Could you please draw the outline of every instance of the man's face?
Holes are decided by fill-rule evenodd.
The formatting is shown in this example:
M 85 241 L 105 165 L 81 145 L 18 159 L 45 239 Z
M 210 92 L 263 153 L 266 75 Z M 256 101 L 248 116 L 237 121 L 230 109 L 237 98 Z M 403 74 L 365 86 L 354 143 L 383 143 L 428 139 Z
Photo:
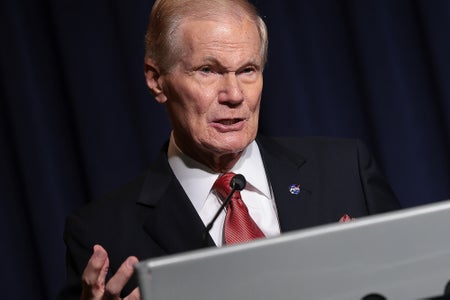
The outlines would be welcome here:
M 202 157 L 215 157 L 227 154 L 240 152 L 255 139 L 257 131 L 261 95 L 263 83 L 259 34 L 255 24 L 246 18 L 242 23 L 231 18 L 218 21 L 193 19 L 189 19 L 180 26 L 177 32 L 180 51 L 180 56 L 168 73 L 162 74 L 158 79 L 162 92 L 162 97 L 157 98 L 161 102 L 165 102 L 172 122 L 176 142 L 183 152 L 202 162 Z

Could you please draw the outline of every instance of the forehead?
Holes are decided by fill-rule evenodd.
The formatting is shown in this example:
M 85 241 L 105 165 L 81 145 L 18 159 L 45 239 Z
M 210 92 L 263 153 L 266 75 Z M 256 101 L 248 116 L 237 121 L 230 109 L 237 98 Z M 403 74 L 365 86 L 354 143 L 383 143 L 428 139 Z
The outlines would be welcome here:
M 205 56 L 224 56 L 237 59 L 244 59 L 261 60 L 260 45 L 260 36 L 256 24 L 248 18 L 239 19 L 232 17 L 223 17 L 218 19 L 189 18 L 184 20 L 178 29 L 178 36 L 180 44 L 182 58 L 199 59 Z

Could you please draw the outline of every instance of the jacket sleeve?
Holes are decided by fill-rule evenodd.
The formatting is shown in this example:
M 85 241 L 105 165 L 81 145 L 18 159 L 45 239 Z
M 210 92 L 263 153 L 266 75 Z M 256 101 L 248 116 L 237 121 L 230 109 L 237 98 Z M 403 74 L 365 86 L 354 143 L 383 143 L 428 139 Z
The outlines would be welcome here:
M 88 241 L 82 239 L 79 237 L 85 236 L 82 224 L 76 215 L 72 215 L 67 218 L 64 234 L 64 239 L 67 248 L 66 253 L 66 283 L 59 295 L 59 299 L 70 300 L 80 299 L 81 293 L 81 277 L 84 269 L 92 253 L 92 248 L 88 246 Z
M 374 214 L 399 209 L 400 207 L 399 203 L 392 189 L 380 171 L 373 157 L 369 152 L 365 144 L 360 141 L 357 141 L 358 162 L 359 166 L 361 184 L 363 188 L 366 204 L 369 214 Z

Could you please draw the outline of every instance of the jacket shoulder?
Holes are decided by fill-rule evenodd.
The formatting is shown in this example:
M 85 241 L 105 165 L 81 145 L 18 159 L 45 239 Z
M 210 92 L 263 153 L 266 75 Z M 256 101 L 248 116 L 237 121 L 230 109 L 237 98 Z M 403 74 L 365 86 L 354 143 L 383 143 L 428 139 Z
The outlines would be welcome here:
M 258 139 L 264 148 L 268 149 L 268 151 L 283 153 L 287 153 L 292 156 L 309 158 L 323 155 L 327 156 L 331 155 L 333 156 L 346 153 L 350 153 L 354 154 L 359 150 L 367 151 L 366 147 L 362 141 L 357 139 L 328 137 L 314 136 L 307 136 L 303 137 L 259 137 Z

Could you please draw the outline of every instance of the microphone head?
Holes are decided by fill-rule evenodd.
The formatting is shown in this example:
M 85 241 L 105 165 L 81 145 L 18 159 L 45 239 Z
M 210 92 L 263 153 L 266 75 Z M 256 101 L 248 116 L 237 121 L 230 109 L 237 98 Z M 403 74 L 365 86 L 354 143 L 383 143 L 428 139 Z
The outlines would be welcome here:
M 230 187 L 235 190 L 240 191 L 244 189 L 246 185 L 246 180 L 244 176 L 240 174 L 236 174 L 231 180 L 230 183 Z

